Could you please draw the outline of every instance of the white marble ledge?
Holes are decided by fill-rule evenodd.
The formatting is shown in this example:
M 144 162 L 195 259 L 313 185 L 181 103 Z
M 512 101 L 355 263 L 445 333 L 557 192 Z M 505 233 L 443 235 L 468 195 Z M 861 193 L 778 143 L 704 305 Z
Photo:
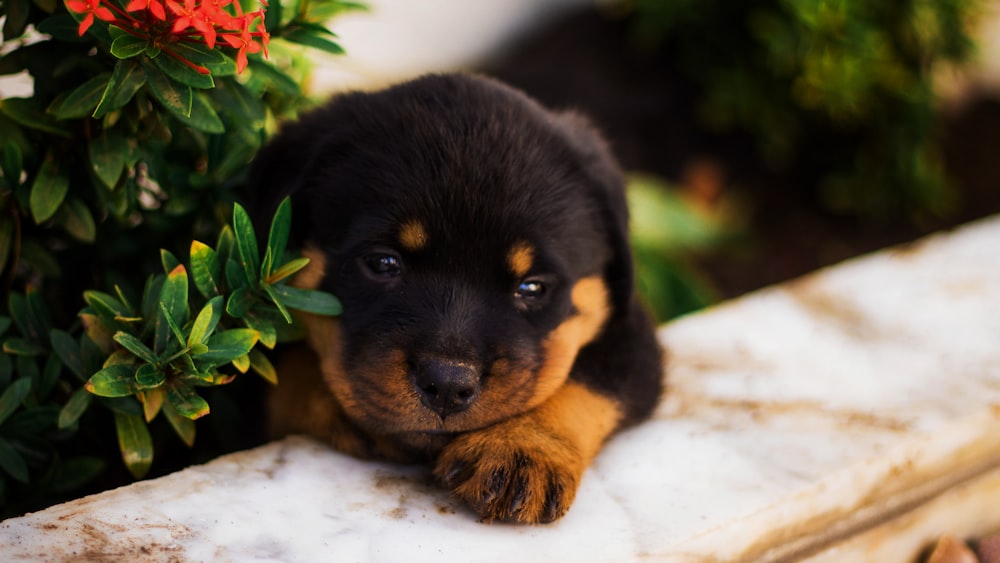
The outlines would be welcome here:
M 908 561 L 941 533 L 964 535 L 999 528 L 1000 502 L 983 502 L 983 493 L 999 501 L 1000 428 L 1000 216 L 906 246 L 857 259 L 673 322 L 662 329 L 661 338 L 670 351 L 669 391 L 652 421 L 614 438 L 586 475 L 574 506 L 563 520 L 548 526 L 485 525 L 429 483 L 425 469 L 356 461 L 306 439 L 292 438 L 151 481 L 139 483 L 0 523 L 0 560 L 216 561 L 221 560 L 318 561 L 473 561 L 780 560 L 814 555 L 823 560 Z

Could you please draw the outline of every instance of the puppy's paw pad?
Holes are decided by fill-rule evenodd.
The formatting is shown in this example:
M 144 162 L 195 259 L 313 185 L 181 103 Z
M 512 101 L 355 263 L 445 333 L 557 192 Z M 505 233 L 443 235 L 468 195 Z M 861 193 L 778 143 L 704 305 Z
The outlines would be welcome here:
M 551 437 L 519 442 L 502 436 L 503 432 L 486 431 L 461 436 L 445 448 L 438 460 L 435 470 L 436 477 L 459 498 L 465 502 L 485 520 L 512 521 L 526 523 L 541 523 L 554 521 L 564 515 L 574 499 L 583 466 L 580 456 L 564 443 Z

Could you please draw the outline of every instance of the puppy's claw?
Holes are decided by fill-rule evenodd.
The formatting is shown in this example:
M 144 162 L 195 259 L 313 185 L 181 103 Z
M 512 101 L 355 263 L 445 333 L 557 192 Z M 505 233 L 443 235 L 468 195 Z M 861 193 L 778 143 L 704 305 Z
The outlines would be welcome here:
M 452 488 L 467 480 L 471 476 L 470 465 L 460 461 L 455 463 L 445 472 L 441 478 L 442 483 L 447 487 Z
M 546 496 L 543 513 L 541 520 L 543 522 L 551 522 L 556 520 L 563 516 L 568 509 L 568 504 L 563 504 L 561 500 L 563 496 L 563 487 L 556 483 L 551 483 L 548 493 Z
M 527 486 L 523 479 L 519 479 L 516 483 L 512 483 L 511 489 L 511 497 L 508 509 L 508 513 L 513 518 L 519 513 L 524 505 L 528 492 Z

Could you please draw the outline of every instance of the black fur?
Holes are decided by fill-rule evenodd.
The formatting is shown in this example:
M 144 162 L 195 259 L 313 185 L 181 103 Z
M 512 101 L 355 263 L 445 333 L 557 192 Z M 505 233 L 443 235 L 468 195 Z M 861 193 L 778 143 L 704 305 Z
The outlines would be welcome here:
M 406 358 L 399 368 L 415 373 L 426 358 L 455 358 L 479 371 L 483 392 L 476 401 L 492 401 L 490 367 L 505 362 L 524 372 L 536 372 L 547 362 L 545 340 L 578 311 L 569 294 L 578 280 L 597 276 L 608 289 L 610 313 L 595 339 L 580 350 L 569 377 L 618 404 L 625 425 L 649 416 L 661 392 L 661 357 L 652 326 L 635 297 L 622 176 L 602 139 L 578 114 L 549 112 L 519 92 L 487 78 L 435 74 L 379 92 L 344 94 L 288 125 L 261 151 L 251 171 L 251 189 L 260 217 L 267 217 L 281 197 L 292 195 L 294 239 L 319 248 L 328 260 L 321 288 L 338 295 L 345 305 L 339 321 L 343 342 L 342 361 L 347 373 L 362 372 L 393 350 Z M 432 458 L 456 436 L 519 414 L 503 410 L 510 405 L 474 405 L 467 417 L 429 414 L 415 399 L 420 393 L 398 392 L 390 398 L 382 387 L 357 385 L 356 398 L 371 407 L 347 417 L 370 437 L 385 437 L 406 451 L 422 451 Z M 532 270 L 545 284 L 546 292 L 528 305 L 511 297 L 521 280 L 511 273 L 504 256 L 521 240 L 532 244 Z M 400 249 L 399 226 L 414 219 L 426 228 L 427 249 Z M 391 279 L 372 278 L 370 259 L 387 253 L 400 259 L 401 273 Z M 528 380 L 504 391 L 511 405 L 528 399 L 533 382 Z M 404 402 L 415 403 L 398 407 L 407 414 L 395 420 L 388 413 Z

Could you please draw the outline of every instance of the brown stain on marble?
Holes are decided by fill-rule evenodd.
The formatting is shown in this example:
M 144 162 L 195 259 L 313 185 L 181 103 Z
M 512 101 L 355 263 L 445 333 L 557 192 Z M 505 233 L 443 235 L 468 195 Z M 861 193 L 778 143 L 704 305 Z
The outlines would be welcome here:
M 843 332 L 857 338 L 869 339 L 880 335 L 866 314 L 858 308 L 850 306 L 844 298 L 828 291 L 824 286 L 823 277 L 815 274 L 786 283 L 787 294 L 794 299 L 806 311 L 818 319 L 836 326 Z
M 706 411 L 726 411 L 747 416 L 755 422 L 762 423 L 783 417 L 804 416 L 829 420 L 838 426 L 865 429 L 869 429 L 901 433 L 912 429 L 908 422 L 870 412 L 850 409 L 838 409 L 827 406 L 820 402 L 801 399 L 788 401 L 715 397 L 695 392 L 688 389 L 671 387 L 666 394 L 668 401 L 665 409 L 661 409 L 662 418 L 671 419 L 691 417 L 703 417 Z M 744 418 L 729 416 L 732 425 L 742 424 Z

